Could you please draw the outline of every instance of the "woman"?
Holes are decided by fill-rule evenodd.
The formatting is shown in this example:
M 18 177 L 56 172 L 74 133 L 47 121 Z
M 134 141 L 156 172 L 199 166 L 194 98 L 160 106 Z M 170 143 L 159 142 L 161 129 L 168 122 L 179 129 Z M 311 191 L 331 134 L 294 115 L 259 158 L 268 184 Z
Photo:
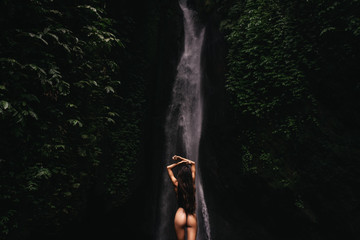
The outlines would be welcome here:
M 171 159 L 180 161 L 166 167 L 170 178 L 174 186 L 174 189 L 177 196 L 178 205 L 178 209 L 175 215 L 174 224 L 177 237 L 178 240 L 185 240 L 185 228 L 187 232 L 187 240 L 195 240 L 197 232 L 197 220 L 195 212 L 195 162 L 176 155 L 174 155 Z M 172 169 L 180 164 L 181 168 L 179 170 L 176 179 L 172 170 Z

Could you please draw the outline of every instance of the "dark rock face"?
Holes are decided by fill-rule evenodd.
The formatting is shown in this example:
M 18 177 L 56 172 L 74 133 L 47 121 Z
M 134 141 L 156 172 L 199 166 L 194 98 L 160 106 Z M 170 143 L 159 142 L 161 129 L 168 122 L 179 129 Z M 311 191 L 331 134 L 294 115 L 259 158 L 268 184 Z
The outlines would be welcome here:
M 162 172 L 166 170 L 162 164 L 165 152 L 165 142 L 164 129 L 167 109 L 170 102 L 172 87 L 176 74 L 176 70 L 183 46 L 183 18 L 182 13 L 177 1 L 160 1 L 160 5 L 158 9 L 158 25 L 156 26 L 158 33 L 156 47 L 150 68 L 149 79 L 150 79 L 148 96 L 150 108 L 149 110 L 145 136 L 146 138 L 145 155 L 143 159 L 143 168 L 146 173 L 142 181 L 146 185 L 139 190 L 140 198 L 135 198 L 140 204 L 144 204 L 141 199 L 146 200 L 143 212 L 139 213 L 144 222 L 139 223 L 142 227 L 144 234 L 142 239 L 154 239 L 157 221 L 159 204 L 159 195 Z
M 237 216 L 231 216 L 228 212 L 238 212 L 236 208 L 236 203 L 232 202 L 234 192 L 227 188 L 227 184 L 222 181 L 222 176 L 221 165 L 227 163 L 226 158 L 230 158 L 230 151 L 226 150 L 229 140 L 224 137 L 228 135 L 229 127 L 227 113 L 229 107 L 226 103 L 225 86 L 225 62 L 226 46 L 222 34 L 219 30 L 219 26 L 220 18 L 215 14 L 206 15 L 206 32 L 203 47 L 202 60 L 204 105 L 203 132 L 200 147 L 200 164 L 203 177 L 204 192 L 209 211 L 212 239 L 236 239 L 239 235 L 237 222 Z

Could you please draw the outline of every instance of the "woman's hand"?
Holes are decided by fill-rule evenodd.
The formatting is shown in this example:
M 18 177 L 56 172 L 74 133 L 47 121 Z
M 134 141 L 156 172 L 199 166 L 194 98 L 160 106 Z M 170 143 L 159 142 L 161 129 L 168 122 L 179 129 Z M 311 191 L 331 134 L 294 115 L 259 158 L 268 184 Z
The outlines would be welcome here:
M 184 158 L 177 155 L 175 155 L 171 158 L 175 161 L 179 161 L 182 160 L 180 161 L 186 160 L 188 160 Z
M 177 163 L 186 163 L 191 165 L 195 164 L 195 162 L 185 158 L 181 157 L 177 155 L 175 155 L 171 158 L 175 161 L 181 161 Z

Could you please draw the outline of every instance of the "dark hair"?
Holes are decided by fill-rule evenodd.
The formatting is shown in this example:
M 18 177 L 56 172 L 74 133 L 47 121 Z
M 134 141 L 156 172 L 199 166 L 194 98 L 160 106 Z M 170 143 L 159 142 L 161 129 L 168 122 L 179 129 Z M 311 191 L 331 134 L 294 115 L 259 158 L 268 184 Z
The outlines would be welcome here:
M 178 205 L 183 208 L 187 214 L 194 214 L 196 206 L 195 201 L 195 191 L 192 178 L 192 174 L 190 166 L 186 164 L 183 164 L 179 170 L 177 175 L 178 185 L 177 197 L 178 201 Z

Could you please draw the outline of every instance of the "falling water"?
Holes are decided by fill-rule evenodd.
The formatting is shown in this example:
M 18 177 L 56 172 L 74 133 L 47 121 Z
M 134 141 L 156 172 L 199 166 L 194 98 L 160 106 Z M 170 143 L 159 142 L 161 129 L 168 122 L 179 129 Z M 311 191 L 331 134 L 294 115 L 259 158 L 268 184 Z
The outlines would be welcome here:
M 184 16 L 184 50 L 177 68 L 177 73 L 172 92 L 172 101 L 169 107 L 165 126 L 166 150 L 164 165 L 172 163 L 171 156 L 175 154 L 181 155 L 196 162 L 196 190 L 198 229 L 197 239 L 202 240 L 211 239 L 209 219 L 207 208 L 204 196 L 201 176 L 198 159 L 200 138 L 201 138 L 203 114 L 201 88 L 201 75 L 200 58 L 205 28 L 198 29 L 195 25 L 196 19 L 196 12 L 188 8 L 186 0 L 178 0 Z M 159 207 L 158 223 L 156 235 L 156 240 L 164 240 L 173 239 L 174 233 L 174 228 L 173 221 L 176 210 L 176 201 L 174 191 L 164 167 L 162 180 Z

